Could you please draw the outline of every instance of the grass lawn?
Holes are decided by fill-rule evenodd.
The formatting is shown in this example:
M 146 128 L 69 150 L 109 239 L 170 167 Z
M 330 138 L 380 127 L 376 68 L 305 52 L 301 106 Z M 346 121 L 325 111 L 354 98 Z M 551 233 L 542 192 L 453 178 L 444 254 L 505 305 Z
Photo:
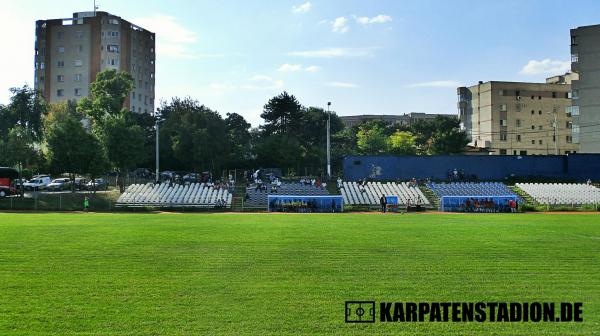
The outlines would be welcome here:
M 373 334 L 478 334 L 592 334 L 600 332 L 600 216 L 583 214 L 380 215 L 374 214 L 301 215 L 249 214 L 23 214 L 0 213 L 0 335 L 132 335 L 167 335 L 249 334 L 253 335 L 320 334 L 360 335 Z M 448 301 L 584 302 L 582 323 L 400 323 L 344 324 L 344 304 L 346 300 L 435 302 Z

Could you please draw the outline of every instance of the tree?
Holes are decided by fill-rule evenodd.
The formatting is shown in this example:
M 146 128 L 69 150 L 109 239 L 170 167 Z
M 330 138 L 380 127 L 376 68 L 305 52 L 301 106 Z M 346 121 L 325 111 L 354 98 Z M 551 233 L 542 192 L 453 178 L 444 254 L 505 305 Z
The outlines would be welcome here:
M 175 98 L 168 104 L 164 102 L 159 111 L 165 120 L 161 127 L 161 163 L 164 157 L 171 157 L 173 161 L 166 163 L 179 170 L 198 171 L 206 169 L 215 172 L 220 172 L 228 160 L 229 142 L 226 123 L 217 112 L 213 111 L 196 101 L 188 98 L 184 99 Z
M 49 114 L 44 123 L 45 127 L 45 144 L 47 160 L 49 166 L 52 171 L 58 173 L 68 173 L 72 182 L 72 191 L 74 191 L 74 181 L 76 174 L 85 174 L 89 175 L 93 178 L 104 172 L 108 169 L 108 163 L 104 149 L 96 136 L 86 130 L 81 121 L 81 115 L 76 112 L 75 105 L 72 102 L 52 105 Z
M 104 120 L 110 117 L 117 117 L 130 111 L 123 108 L 125 100 L 134 87 L 134 81 L 132 76 L 128 72 L 112 70 L 105 70 L 97 74 L 95 81 L 90 84 L 90 98 L 85 97 L 80 100 L 78 107 L 78 111 L 83 114 L 88 116 L 100 128 Z
M 418 121 L 411 126 L 411 131 L 416 137 L 416 144 L 421 154 L 442 154 L 461 153 L 469 142 L 467 133 L 460 129 L 460 123 L 458 119 L 438 116 L 434 120 L 422 121 Z
M 377 124 L 368 122 L 368 123 L 361 124 L 357 133 L 357 147 L 360 154 L 367 155 L 376 155 L 384 153 L 387 151 L 387 138 L 384 129 Z
M 127 72 L 112 70 L 105 70 L 97 74 L 96 80 L 90 86 L 90 98 L 85 97 L 81 99 L 77 107 L 77 111 L 91 119 L 93 130 L 104 147 L 111 165 L 119 172 L 125 172 L 144 160 L 145 156 L 144 145 L 147 139 L 141 127 L 135 124 L 135 119 L 131 116 L 132 112 L 123 107 L 126 98 L 134 87 L 133 77 Z M 117 181 L 122 192 L 124 189 L 124 183 L 117 174 Z
M 301 124 L 302 114 L 302 106 L 298 101 L 295 96 L 291 95 L 284 91 L 283 93 L 269 100 L 265 106 L 261 115 L 265 122 L 264 125 L 261 125 L 261 129 L 266 136 L 273 134 L 283 134 L 289 131 L 298 131 Z
M 246 121 L 243 116 L 236 113 L 227 113 L 226 115 L 225 122 L 228 138 L 230 149 L 228 162 L 230 167 L 248 167 L 248 161 L 252 160 L 252 149 L 251 142 L 252 138 L 250 132 L 251 124 Z
M 0 137 L 5 139 L 12 128 L 16 126 L 20 126 L 25 129 L 32 136 L 32 140 L 37 141 L 41 139 L 42 131 L 42 119 L 46 112 L 46 105 L 38 92 L 26 85 L 21 88 L 10 88 L 11 95 L 10 102 L 7 106 L 0 107 Z
M 404 131 L 396 131 L 395 133 L 388 137 L 388 146 L 390 154 L 401 155 L 415 155 L 416 153 L 415 137 L 412 133 Z

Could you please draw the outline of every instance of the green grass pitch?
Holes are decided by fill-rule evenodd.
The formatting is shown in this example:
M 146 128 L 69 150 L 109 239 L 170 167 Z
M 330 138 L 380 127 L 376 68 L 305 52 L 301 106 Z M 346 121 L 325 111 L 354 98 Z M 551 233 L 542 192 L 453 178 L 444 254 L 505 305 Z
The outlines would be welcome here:
M 600 331 L 600 215 L 547 214 L 395 215 L 360 214 L 309 215 L 241 214 L 17 214 L 0 213 L 0 335 L 241 335 L 293 335 L 442 334 L 593 334 Z M 583 302 L 583 323 L 406 323 L 344 324 L 344 304 L 345 300 L 406 301 L 424 302 L 457 301 Z

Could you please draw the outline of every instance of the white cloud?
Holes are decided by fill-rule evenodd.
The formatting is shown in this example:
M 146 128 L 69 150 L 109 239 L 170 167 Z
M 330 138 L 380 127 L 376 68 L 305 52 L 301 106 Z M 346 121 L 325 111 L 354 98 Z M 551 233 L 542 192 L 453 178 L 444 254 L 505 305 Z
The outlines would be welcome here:
M 460 82 L 452 80 L 437 80 L 439 81 L 434 81 L 418 83 L 407 85 L 408 88 L 419 88 L 423 87 L 436 88 L 456 88 L 462 86 Z
M 339 17 L 332 21 L 332 31 L 335 32 L 341 33 L 345 33 L 349 30 L 348 23 L 348 19 L 344 17 Z
M 367 57 L 372 56 L 372 48 L 323 48 L 323 49 L 300 51 L 290 52 L 286 54 L 289 56 L 294 56 L 312 58 L 322 58 L 345 57 Z
M 34 33 L 35 26 L 30 19 L 29 13 L 19 11 L 16 4 L 9 2 L 4 2 L 0 14 L 0 29 L 6 32 L 2 38 L 2 42 L 8 52 L 0 53 L 0 104 L 8 104 L 10 95 L 9 88 L 22 86 L 26 83 L 33 87 L 34 68 L 33 51 L 33 47 L 35 32 Z
M 363 25 L 374 24 L 381 24 L 389 22 L 390 22 L 394 19 L 391 16 L 387 15 L 381 15 L 381 14 L 374 17 L 369 17 L 365 16 L 359 17 L 355 17 L 356 21 L 361 24 Z
M 306 2 L 298 6 L 293 6 L 292 8 L 293 12 L 302 14 L 310 11 L 312 7 L 312 5 L 310 2 Z
M 279 72 L 294 72 L 301 71 L 302 69 L 302 65 L 300 64 L 291 64 L 285 63 L 287 64 L 282 64 L 278 69 Z
M 523 67 L 519 73 L 525 75 L 555 74 L 563 74 L 570 71 L 571 63 L 568 61 L 561 61 L 548 59 L 544 59 L 540 61 L 535 60 L 531 60 Z
M 327 86 L 339 88 L 356 88 L 359 86 L 357 85 L 352 83 L 342 82 L 330 82 L 326 84 L 328 85 Z
M 197 34 L 178 23 L 175 17 L 159 14 L 155 14 L 150 16 L 133 19 L 132 22 L 155 33 L 157 38 L 156 45 L 156 53 L 162 56 L 179 59 L 194 59 L 202 56 L 194 54 L 188 50 L 188 46 L 195 44 L 197 40 Z
M 304 71 L 314 73 L 320 71 L 321 68 L 317 66 L 313 65 L 311 66 L 309 66 L 305 68 L 304 67 Z
M 273 90 L 282 88 L 284 86 L 284 82 L 281 80 L 277 80 L 265 75 L 254 75 L 250 80 L 251 84 L 244 85 L 242 88 L 252 90 Z
M 302 64 L 292 64 L 286 63 L 281 65 L 278 69 L 279 72 L 297 72 L 302 71 L 314 73 L 319 71 L 320 67 L 313 65 L 304 67 Z

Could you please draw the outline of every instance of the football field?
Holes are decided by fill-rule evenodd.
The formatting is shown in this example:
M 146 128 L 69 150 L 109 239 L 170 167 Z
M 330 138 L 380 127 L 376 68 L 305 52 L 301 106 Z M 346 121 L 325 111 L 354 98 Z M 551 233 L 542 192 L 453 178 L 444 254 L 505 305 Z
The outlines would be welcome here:
M 0 213 L 0 335 L 291 335 L 442 334 L 521 334 L 590 335 L 600 331 L 600 216 L 591 214 L 420 214 L 409 215 L 351 214 L 96 214 L 32 214 Z M 414 322 L 384 323 L 378 320 L 371 324 L 345 324 L 345 300 L 395 302 L 583 302 L 583 322 Z

